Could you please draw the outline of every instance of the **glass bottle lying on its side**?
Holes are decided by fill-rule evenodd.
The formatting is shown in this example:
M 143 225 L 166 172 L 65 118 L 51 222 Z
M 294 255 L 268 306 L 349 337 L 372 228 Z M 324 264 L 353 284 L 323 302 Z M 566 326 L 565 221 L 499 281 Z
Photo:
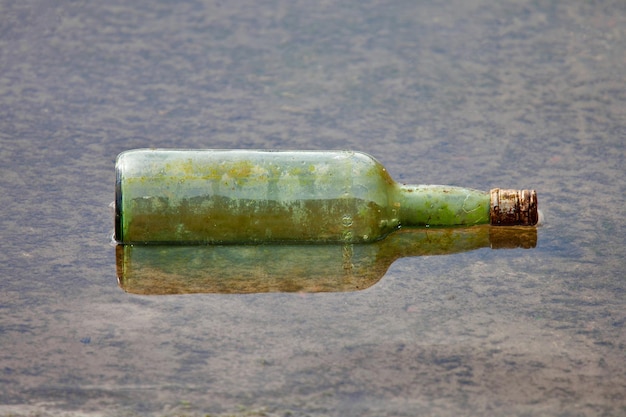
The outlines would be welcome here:
M 504 248 L 532 248 L 536 246 L 537 228 L 521 227 L 499 227 L 481 225 L 476 227 L 453 228 L 413 228 L 401 229 L 387 238 L 370 244 L 308 245 L 210 245 L 176 246 L 156 245 L 117 245 L 116 254 L 118 283 L 123 290 L 130 293 L 152 295 L 195 293 L 252 293 L 275 292 L 339 292 L 362 290 L 377 283 L 396 259 L 404 257 L 453 254 L 488 247 L 495 249 Z
M 489 193 L 461 187 L 427 185 L 403 185 L 395 182 L 380 163 L 367 154 L 348 151 L 265 151 L 243 150 L 163 150 L 138 149 L 119 154 L 116 164 L 115 239 L 120 244 L 247 244 L 270 243 L 362 243 L 378 241 L 402 227 L 463 226 L 480 224 L 533 226 L 538 222 L 537 199 L 535 191 L 493 189 Z

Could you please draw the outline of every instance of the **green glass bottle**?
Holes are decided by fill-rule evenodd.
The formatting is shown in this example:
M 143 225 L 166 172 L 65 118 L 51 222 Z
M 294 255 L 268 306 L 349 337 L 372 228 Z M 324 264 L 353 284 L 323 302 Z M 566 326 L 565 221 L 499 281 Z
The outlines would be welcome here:
M 380 163 L 367 154 L 349 151 L 295 151 L 138 149 L 124 152 L 118 156 L 116 164 L 115 240 L 123 244 L 239 244 L 275 242 L 326 243 L 359 243 L 379 240 L 401 227 L 455 226 L 481 224 L 506 225 L 535 225 L 538 221 L 536 192 L 526 190 L 493 190 L 486 192 L 459 187 L 428 185 L 403 185 L 395 182 Z

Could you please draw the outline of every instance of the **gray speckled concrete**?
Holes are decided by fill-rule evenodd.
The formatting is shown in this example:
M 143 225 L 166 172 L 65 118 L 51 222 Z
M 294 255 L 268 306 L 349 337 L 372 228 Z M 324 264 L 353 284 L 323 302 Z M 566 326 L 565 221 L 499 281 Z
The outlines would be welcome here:
M 55 1 L 3 1 L 0 5 L 0 257 L 0 415 L 7 416 L 392 416 L 614 416 L 626 414 L 626 181 L 626 4 L 622 1 L 493 0 L 324 2 L 288 1 L 243 2 L 239 1 Z M 351 293 L 143 296 L 124 293 L 116 283 L 114 248 L 110 245 L 115 155 L 134 147 L 355 149 L 374 154 L 400 182 L 457 184 L 486 190 L 494 186 L 537 189 L 546 220 L 534 250 L 480 250 L 455 255 L 402 258 L 394 263 L 379 282 L 366 290 Z

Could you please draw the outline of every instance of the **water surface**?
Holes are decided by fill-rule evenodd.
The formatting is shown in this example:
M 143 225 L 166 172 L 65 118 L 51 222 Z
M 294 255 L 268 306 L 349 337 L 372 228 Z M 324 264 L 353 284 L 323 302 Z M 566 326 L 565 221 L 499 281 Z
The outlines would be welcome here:
M 416 416 L 570 416 L 626 414 L 626 212 L 624 208 L 626 158 L 626 4 L 619 1 L 349 1 L 341 2 L 269 1 L 259 4 L 240 1 L 59 2 L 4 2 L 0 7 L 0 226 L 0 415 L 187 416 Z M 375 155 L 399 182 L 460 185 L 486 190 L 493 187 L 536 188 L 546 218 L 533 249 L 494 250 L 487 247 L 453 254 L 403 257 L 392 263 L 380 280 L 362 291 L 311 293 L 196 294 L 155 296 L 126 293 L 117 284 L 115 250 L 111 243 L 115 155 L 136 147 L 320 149 L 355 149 Z

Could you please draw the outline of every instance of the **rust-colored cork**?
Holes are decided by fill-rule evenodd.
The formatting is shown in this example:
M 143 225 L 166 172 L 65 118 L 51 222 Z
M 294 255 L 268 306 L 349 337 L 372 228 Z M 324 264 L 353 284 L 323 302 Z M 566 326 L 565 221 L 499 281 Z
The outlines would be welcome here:
M 491 190 L 490 217 L 491 221 L 491 225 L 504 226 L 520 225 L 527 226 L 531 226 L 536 225 L 538 221 L 537 200 L 537 195 L 535 190 L 527 190 L 501 189 L 497 188 Z

